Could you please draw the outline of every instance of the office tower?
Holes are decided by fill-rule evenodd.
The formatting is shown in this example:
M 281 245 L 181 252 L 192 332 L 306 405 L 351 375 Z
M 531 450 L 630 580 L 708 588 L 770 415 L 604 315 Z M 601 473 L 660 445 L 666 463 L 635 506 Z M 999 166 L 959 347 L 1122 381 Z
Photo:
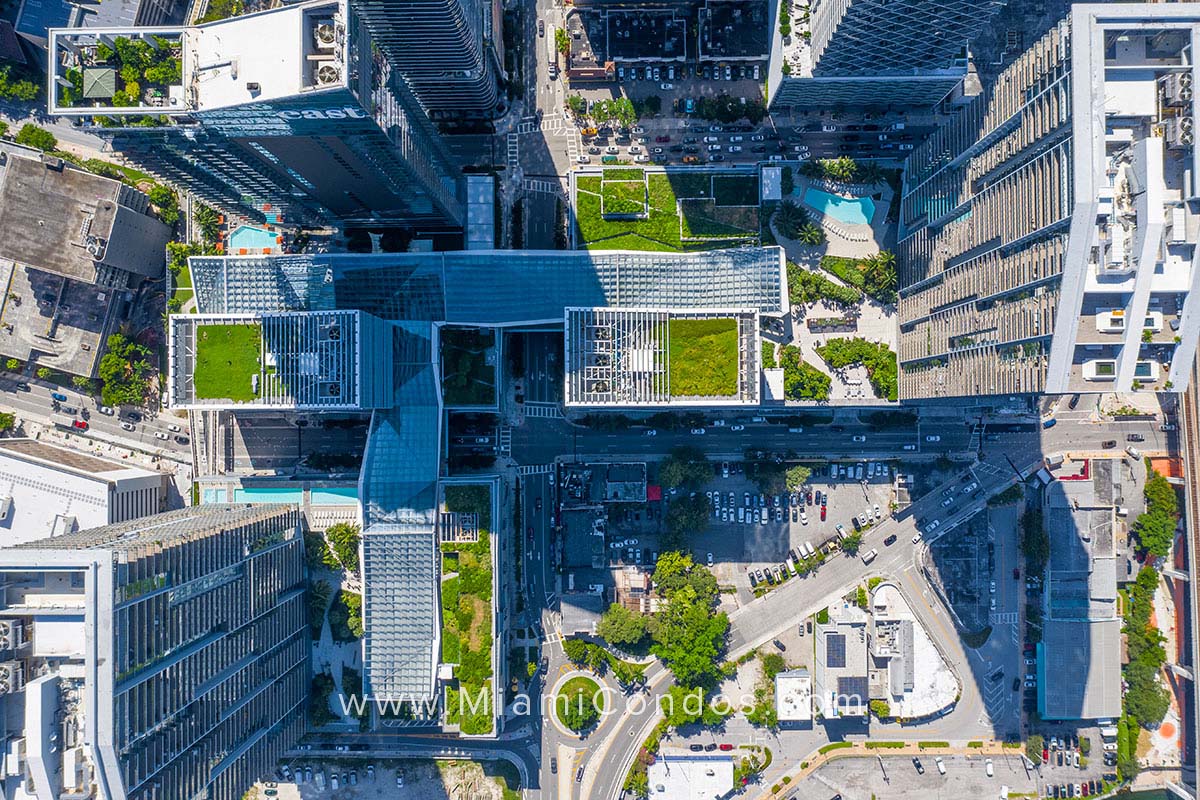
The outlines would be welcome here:
M 422 232 L 457 230 L 462 223 L 459 175 L 416 99 L 345 0 L 294 5 L 193 27 L 51 31 L 50 113 L 97 118 L 96 132 L 134 162 L 218 206 L 254 220 L 300 225 L 356 224 L 410 227 Z
M 355 0 L 354 7 L 364 20 L 376 44 L 395 70 L 401 74 L 431 118 L 435 120 L 462 118 L 488 119 L 494 116 L 498 102 L 502 99 L 499 81 L 500 58 L 496 49 L 501 27 L 499 3 L 492 0 Z
M 783 49 L 791 70 L 772 100 L 773 111 L 785 107 L 825 110 L 831 106 L 933 106 L 955 91 L 967 72 L 969 43 L 993 18 L 1007 0 L 813 0 L 809 7 L 810 47 L 799 40 Z
M 298 509 L 283 505 L 222 505 L 189 508 L 0 549 L 3 613 L 0 622 L 0 695 L 8 752 L 6 774 L 19 776 L 24 796 L 47 800 L 72 797 L 239 800 L 255 780 L 267 774 L 302 732 L 309 679 L 309 638 L 305 612 L 303 547 Z
M 902 399 L 1021 392 L 1102 392 L 1138 389 L 1179 391 L 1186 386 L 1199 332 L 1197 238 L 1195 149 L 1193 139 L 1195 69 L 1189 43 L 1200 30 L 1198 6 L 1186 4 L 1082 4 L 1006 68 L 978 99 L 915 151 L 906 164 L 900 225 L 900 392 Z

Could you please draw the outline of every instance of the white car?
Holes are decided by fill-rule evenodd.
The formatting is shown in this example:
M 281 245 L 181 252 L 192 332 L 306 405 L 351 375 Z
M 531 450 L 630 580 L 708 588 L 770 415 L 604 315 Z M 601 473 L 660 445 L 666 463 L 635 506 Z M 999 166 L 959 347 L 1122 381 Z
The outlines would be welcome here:
M 659 85 L 661 90 L 667 91 L 671 90 L 675 87 L 670 83 L 663 83 Z
M 706 562 L 708 567 L 712 567 L 714 563 L 713 554 L 710 552 L 707 553 Z
M 581 164 L 586 164 L 590 163 L 590 156 L 585 154 L 577 155 L 577 162 Z
M 921 537 L 921 533 L 919 532 L 913 536 L 911 542 L 912 540 L 912 544 L 916 544 L 920 541 Z
M 803 526 L 808 524 L 808 519 L 806 513 L 802 510 L 799 515 L 800 520 Z
M 643 154 L 635 156 L 634 161 L 637 163 L 646 163 L 650 161 L 650 156 Z
M 994 777 L 994 771 L 993 762 L 991 758 L 987 758 L 985 762 L 985 773 L 989 778 Z
M 977 482 L 970 482 L 962 491 L 963 494 L 968 494 L 972 492 L 979 487 Z
M 740 135 L 734 135 L 729 137 L 729 142 L 742 142 L 744 137 Z
M 114 409 L 108 406 L 101 406 L 97 409 L 100 413 L 111 416 L 115 414 Z
M 881 510 L 878 504 L 873 504 L 873 513 L 876 520 L 881 519 Z
M 915 451 L 917 447 L 915 444 L 906 444 L 902 446 L 902 450 L 907 451 Z
M 996 583 L 994 580 L 990 582 L 989 590 L 991 594 L 995 594 L 996 592 Z
M 852 441 L 856 443 L 862 443 L 866 441 L 866 435 L 856 435 L 852 437 Z
M 135 426 L 128 422 L 122 421 L 120 424 L 123 429 L 127 431 L 131 431 L 131 432 L 135 430 Z
M 939 527 L 940 523 L 940 520 L 934 520 L 928 524 L 925 530 L 925 533 L 928 534 Z
M 745 430 L 745 425 L 734 425 L 730 427 L 730 432 L 739 432 Z
M 836 132 L 837 129 L 835 125 L 826 124 L 821 127 L 822 132 Z
M 165 441 L 169 439 L 168 434 L 161 432 L 155 432 L 155 436 L 157 439 Z
M 694 428 L 689 431 L 693 435 L 704 435 L 707 431 L 703 428 Z
M 728 152 L 740 152 L 743 148 L 739 145 L 732 145 L 728 147 Z
M 655 429 L 650 429 L 646 431 L 645 430 L 645 435 L 648 436 L 652 437 L 657 435 L 657 430 Z
M 928 435 L 924 438 L 926 442 L 940 442 L 940 435 Z
M 637 154 L 642 152 L 642 148 L 638 145 L 632 145 L 628 147 L 628 152 L 631 154 Z

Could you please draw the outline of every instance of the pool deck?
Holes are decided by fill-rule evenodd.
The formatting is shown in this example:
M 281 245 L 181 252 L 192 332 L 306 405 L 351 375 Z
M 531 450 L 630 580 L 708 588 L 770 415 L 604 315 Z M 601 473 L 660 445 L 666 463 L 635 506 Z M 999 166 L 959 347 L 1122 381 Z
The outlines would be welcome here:
M 821 254 L 854 258 L 861 258 L 872 255 L 887 247 L 889 235 L 887 217 L 893 198 L 891 189 L 884 181 L 870 187 L 861 185 L 844 185 L 823 181 L 815 181 L 801 176 L 796 178 L 796 190 L 787 198 L 801 204 L 810 215 L 814 222 L 825 230 L 827 241 Z M 804 200 L 810 188 L 847 198 L 871 196 L 874 202 L 874 211 L 870 224 L 856 224 L 844 222 L 824 213 Z
M 357 484 L 344 481 L 314 480 L 281 481 L 277 479 L 240 481 L 235 479 L 213 477 L 200 482 L 200 496 L 203 503 L 205 493 L 224 491 L 224 498 L 235 498 L 232 502 L 298 502 L 292 498 L 299 494 L 299 505 L 311 529 L 322 530 L 337 522 L 354 522 L 358 521 L 359 507 L 357 497 L 341 496 L 342 492 L 357 491 Z M 275 499 L 266 494 L 249 501 L 244 494 L 238 498 L 238 492 L 289 492 L 288 496 Z

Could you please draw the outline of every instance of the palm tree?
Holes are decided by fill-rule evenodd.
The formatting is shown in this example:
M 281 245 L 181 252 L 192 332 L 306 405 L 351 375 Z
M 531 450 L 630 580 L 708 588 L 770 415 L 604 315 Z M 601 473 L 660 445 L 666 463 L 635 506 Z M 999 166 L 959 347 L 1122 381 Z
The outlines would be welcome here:
M 825 235 L 823 230 L 817 225 L 810 223 L 805 223 L 798 229 L 796 239 L 803 244 L 810 246 L 819 246 L 825 242 Z
M 868 258 L 863 262 L 864 280 L 864 288 L 873 296 L 885 302 L 892 302 L 895 296 L 895 289 L 897 281 L 895 255 L 888 251 L 883 251 Z
M 802 161 L 798 171 L 804 177 L 811 179 L 819 179 L 825 176 L 825 169 L 820 161 Z
M 809 222 L 808 211 L 791 201 L 783 201 L 780 205 L 775 218 L 775 223 L 779 233 L 787 238 L 796 238 L 799 230 Z
M 858 165 L 858 180 L 862 183 L 868 185 L 874 185 L 884 180 L 885 176 L 884 170 L 874 162 L 868 162 Z
M 834 180 L 843 181 L 849 181 L 855 176 L 857 169 L 856 163 L 851 158 L 844 156 L 834 159 L 828 159 L 821 162 L 823 168 L 826 176 Z

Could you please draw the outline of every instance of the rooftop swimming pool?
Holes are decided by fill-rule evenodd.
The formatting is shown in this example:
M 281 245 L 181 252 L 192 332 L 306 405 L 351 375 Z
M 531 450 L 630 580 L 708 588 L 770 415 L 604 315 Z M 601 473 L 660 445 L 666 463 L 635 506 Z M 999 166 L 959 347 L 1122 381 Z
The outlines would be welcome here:
M 358 500 L 358 492 L 357 487 L 321 487 L 310 489 L 310 504 L 315 505 L 355 505 Z
M 303 488 L 277 487 L 253 487 L 251 488 L 239 488 L 234 491 L 234 503 L 301 503 L 303 498 Z
M 252 252 L 257 252 L 266 249 L 278 250 L 279 246 L 274 232 L 243 224 L 228 235 L 229 253 L 237 254 L 242 248 Z
M 804 193 L 804 202 L 818 211 L 846 224 L 869 225 L 875 211 L 874 201 L 870 197 L 852 198 L 846 198 L 811 187 Z

